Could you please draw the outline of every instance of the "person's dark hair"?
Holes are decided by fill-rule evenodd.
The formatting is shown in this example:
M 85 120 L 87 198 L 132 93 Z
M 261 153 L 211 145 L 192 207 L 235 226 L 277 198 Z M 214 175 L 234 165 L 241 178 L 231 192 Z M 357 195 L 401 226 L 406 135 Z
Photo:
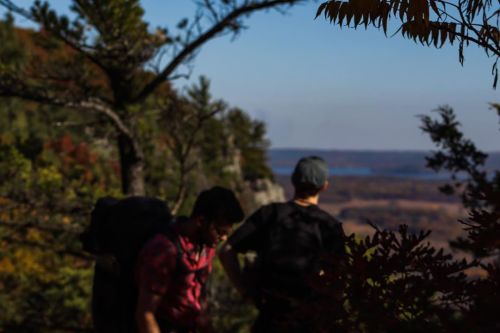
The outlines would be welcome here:
M 233 224 L 243 220 L 244 214 L 240 204 L 233 191 L 219 186 L 216 186 L 212 188 L 204 191 L 199 194 L 195 202 L 191 216 L 202 216 L 209 220 L 215 221 L 219 221 L 223 218 L 225 222 Z
M 311 197 L 316 195 L 320 192 L 321 188 L 322 187 L 318 188 L 316 186 L 306 183 L 295 183 L 294 185 L 295 195 L 296 197 L 301 198 L 306 198 Z

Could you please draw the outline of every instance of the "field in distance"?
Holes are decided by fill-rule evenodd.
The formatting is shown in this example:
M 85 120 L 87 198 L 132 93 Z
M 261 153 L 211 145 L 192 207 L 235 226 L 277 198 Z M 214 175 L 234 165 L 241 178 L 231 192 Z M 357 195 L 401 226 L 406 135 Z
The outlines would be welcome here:
M 337 217 L 344 223 L 344 228 L 347 234 L 355 233 L 361 236 L 374 231 L 366 222 L 370 221 L 380 227 L 394 230 L 401 224 L 407 224 L 412 231 L 427 230 L 432 230 L 429 240 L 434 246 L 449 248 L 448 241 L 454 239 L 463 233 L 462 226 L 457 220 L 466 216 L 460 202 L 457 197 L 447 196 L 439 192 L 438 188 L 444 181 L 382 177 L 336 176 L 330 179 L 331 187 L 321 196 L 320 207 Z M 277 175 L 275 180 L 284 187 L 287 198 L 291 198 L 294 193 L 290 183 L 289 176 Z

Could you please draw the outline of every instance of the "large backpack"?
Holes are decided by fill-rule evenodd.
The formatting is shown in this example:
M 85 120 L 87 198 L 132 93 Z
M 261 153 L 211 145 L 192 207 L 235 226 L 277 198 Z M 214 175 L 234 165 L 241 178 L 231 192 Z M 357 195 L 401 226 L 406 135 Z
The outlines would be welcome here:
M 172 216 L 165 202 L 158 199 L 146 197 L 132 197 L 120 200 L 109 197 L 98 199 L 92 212 L 90 225 L 81 237 L 82 244 L 84 250 L 97 256 L 94 275 L 92 301 L 92 311 L 95 331 L 115 333 L 136 332 L 136 327 L 134 314 L 137 301 L 137 289 L 134 279 L 135 264 L 139 253 L 146 242 L 158 233 L 164 234 L 176 244 L 178 244 L 178 239 L 172 232 L 170 227 Z M 183 254 L 178 250 L 178 257 Z
M 306 299 L 314 296 L 313 291 L 307 283 L 311 276 L 320 272 L 322 263 L 322 256 L 328 251 L 338 252 L 343 250 L 343 233 L 339 222 L 316 206 L 302 207 L 297 207 L 292 203 L 272 204 L 270 217 L 265 225 L 266 229 L 264 242 L 258 261 L 262 297 L 280 298 L 280 297 L 297 300 Z

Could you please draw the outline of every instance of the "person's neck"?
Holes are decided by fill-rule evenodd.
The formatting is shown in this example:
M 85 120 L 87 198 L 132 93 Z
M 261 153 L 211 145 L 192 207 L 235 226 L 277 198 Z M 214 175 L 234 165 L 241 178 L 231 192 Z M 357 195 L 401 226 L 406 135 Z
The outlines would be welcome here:
M 293 199 L 293 202 L 301 206 L 305 206 L 318 205 L 319 201 L 319 195 L 312 196 L 308 197 L 298 197 L 296 194 Z

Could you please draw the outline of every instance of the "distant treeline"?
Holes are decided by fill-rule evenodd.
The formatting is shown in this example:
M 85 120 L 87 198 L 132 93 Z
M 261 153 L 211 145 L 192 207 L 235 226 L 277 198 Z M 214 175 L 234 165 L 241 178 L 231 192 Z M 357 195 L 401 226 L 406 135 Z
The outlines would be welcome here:
M 426 167 L 426 157 L 431 153 L 427 151 L 380 151 L 358 150 L 326 150 L 282 148 L 278 149 L 269 149 L 269 165 L 273 168 L 293 167 L 296 160 L 303 156 L 310 155 L 317 155 L 322 157 L 327 161 L 330 166 L 340 168 L 368 168 L 372 170 L 376 173 L 410 173 L 431 172 Z M 500 152 L 490 152 L 486 165 L 487 170 L 500 169 Z

